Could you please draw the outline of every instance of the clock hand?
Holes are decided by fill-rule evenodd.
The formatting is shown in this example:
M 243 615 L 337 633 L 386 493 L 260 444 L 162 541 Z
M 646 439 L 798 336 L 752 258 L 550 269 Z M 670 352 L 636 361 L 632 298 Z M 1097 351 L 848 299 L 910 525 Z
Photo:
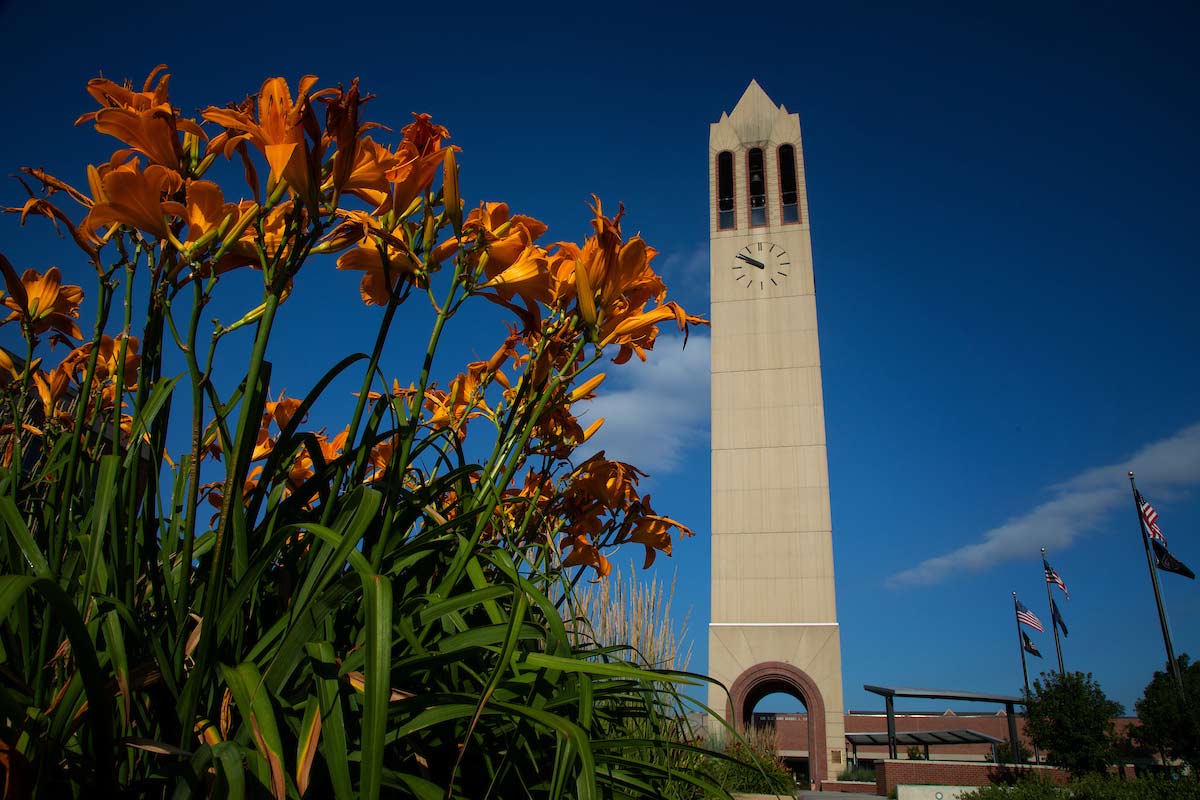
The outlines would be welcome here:
M 736 258 L 754 266 L 760 269 L 765 269 L 765 265 L 764 263 L 746 255 L 739 253 Z

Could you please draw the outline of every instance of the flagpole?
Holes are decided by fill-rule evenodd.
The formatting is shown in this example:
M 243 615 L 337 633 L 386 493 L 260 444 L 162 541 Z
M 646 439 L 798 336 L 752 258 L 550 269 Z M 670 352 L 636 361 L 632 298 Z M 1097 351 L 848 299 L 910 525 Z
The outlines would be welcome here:
M 1155 561 L 1152 554 L 1149 538 L 1141 508 L 1138 502 L 1138 493 L 1133 472 L 1127 473 L 1130 479 L 1133 496 L 1149 570 L 1168 661 L 1169 668 L 1182 702 L 1186 702 L 1183 681 L 1176 660 L 1160 589 Z
M 1014 616 L 1016 623 L 1018 643 L 1021 658 L 1025 695 L 1026 699 L 1030 698 L 1030 693 L 1024 642 L 1022 633 L 1020 620 L 1017 616 L 1017 596 L 1015 590 L 1012 594 L 1014 611 Z M 1013 753 L 1012 758 L 1014 763 L 1019 763 L 1018 753 Z M 1035 746 L 1035 763 L 1039 763 L 1040 759 Z M 1026 717 L 1028 717 L 1028 707 L 1026 704 Z
M 1045 581 L 1052 627 L 1053 630 L 1060 676 L 1065 674 L 1058 627 L 1050 583 L 1047 578 Z M 1046 551 L 1044 546 L 1041 551 L 1043 562 L 1045 565 Z M 1043 577 L 1045 578 L 1045 572 L 1043 569 Z

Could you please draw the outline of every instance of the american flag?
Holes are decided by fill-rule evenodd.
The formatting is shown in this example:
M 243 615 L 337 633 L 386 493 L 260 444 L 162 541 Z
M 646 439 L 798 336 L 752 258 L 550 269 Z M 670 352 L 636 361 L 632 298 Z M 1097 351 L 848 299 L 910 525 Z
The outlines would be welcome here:
M 1016 601 L 1016 607 L 1017 611 L 1016 615 L 1019 623 L 1023 623 L 1040 632 L 1044 632 L 1044 628 L 1038 617 L 1019 601 Z
M 1065 597 L 1069 600 L 1069 593 L 1064 582 L 1057 572 L 1049 565 L 1047 561 L 1043 558 L 1046 582 L 1056 584 L 1064 593 Z
M 1158 514 L 1154 508 L 1137 491 L 1136 496 L 1137 503 L 1142 519 L 1146 526 L 1147 532 L 1151 539 L 1154 539 L 1166 546 L 1166 541 L 1162 532 L 1157 523 L 1158 518 Z

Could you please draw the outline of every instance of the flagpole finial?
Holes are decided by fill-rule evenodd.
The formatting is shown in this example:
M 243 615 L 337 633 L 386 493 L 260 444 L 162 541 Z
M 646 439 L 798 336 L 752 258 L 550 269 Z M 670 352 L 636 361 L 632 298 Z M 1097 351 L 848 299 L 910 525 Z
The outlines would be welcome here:
M 1134 472 L 1129 470 L 1128 475 L 1131 479 L 1134 477 Z
M 1043 556 L 1044 556 L 1046 552 L 1046 548 L 1045 547 L 1041 547 L 1041 552 Z

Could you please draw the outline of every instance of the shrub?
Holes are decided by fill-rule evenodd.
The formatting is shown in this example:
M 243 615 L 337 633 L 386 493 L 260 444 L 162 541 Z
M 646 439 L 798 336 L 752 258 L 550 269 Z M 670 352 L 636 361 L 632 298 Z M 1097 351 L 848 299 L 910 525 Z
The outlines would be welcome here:
M 875 782 L 876 778 L 875 772 L 873 768 L 864 766 L 855 766 L 844 770 L 838 774 L 837 781 L 865 782 Z
M 728 737 L 722 750 L 726 758 L 710 762 L 711 774 L 721 787 L 731 792 L 760 793 L 789 793 L 795 790 L 795 781 L 790 770 L 777 755 L 777 745 L 774 728 L 756 727 L 746 732 L 744 738 Z

